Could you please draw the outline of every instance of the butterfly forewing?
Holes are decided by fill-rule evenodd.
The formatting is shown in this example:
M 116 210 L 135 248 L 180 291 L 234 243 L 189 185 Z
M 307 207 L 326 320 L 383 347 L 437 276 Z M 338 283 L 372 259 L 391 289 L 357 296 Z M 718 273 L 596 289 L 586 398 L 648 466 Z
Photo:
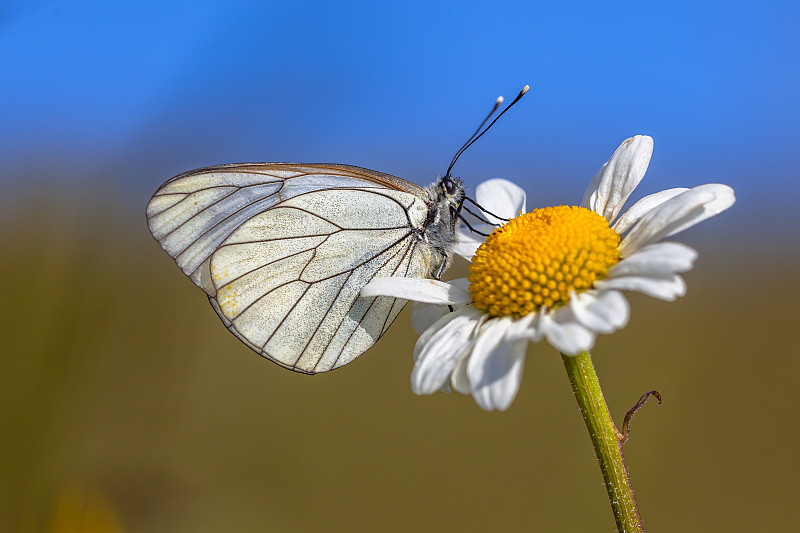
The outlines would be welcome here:
M 286 367 L 306 373 L 324 372 L 348 363 L 367 349 L 380 337 L 406 302 L 387 297 L 359 298 L 360 289 L 374 277 L 430 277 L 434 260 L 429 248 L 422 245 L 415 232 L 424 225 L 428 211 L 426 191 L 399 178 L 355 167 L 330 165 L 248 164 L 213 167 L 180 175 L 164 184 L 149 202 L 147 213 L 151 232 L 186 274 L 208 293 L 211 303 L 227 327 L 252 349 Z

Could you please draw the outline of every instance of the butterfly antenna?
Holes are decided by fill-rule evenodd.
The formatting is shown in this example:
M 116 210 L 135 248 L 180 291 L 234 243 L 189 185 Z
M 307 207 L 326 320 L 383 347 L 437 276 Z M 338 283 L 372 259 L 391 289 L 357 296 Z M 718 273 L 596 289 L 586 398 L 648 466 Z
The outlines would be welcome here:
M 453 158 L 444 177 L 449 177 L 452 169 L 457 161 L 464 151 L 477 141 L 481 137 L 514 105 L 515 105 L 530 88 L 529 85 L 525 85 L 517 96 L 486 128 L 481 131 L 484 125 L 504 101 L 502 96 L 498 97 L 492 109 L 476 130 L 472 135 L 457 152 Z
M 452 169 L 454 165 L 460 156 L 473 139 L 478 135 L 484 125 L 497 110 L 503 102 L 505 97 L 499 96 L 491 110 L 473 133 L 455 154 L 451 162 L 445 175 L 445 177 L 449 177 Z

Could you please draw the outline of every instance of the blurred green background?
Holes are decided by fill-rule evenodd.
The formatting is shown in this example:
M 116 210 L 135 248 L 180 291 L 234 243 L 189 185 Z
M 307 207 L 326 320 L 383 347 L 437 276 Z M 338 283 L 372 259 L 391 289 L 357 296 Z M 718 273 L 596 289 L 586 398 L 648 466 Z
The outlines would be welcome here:
M 661 189 L 718 181 L 733 185 L 739 198 L 733 209 L 675 238 L 701 251 L 685 297 L 672 304 L 632 295 L 632 320 L 623 331 L 599 339 L 593 356 L 610 409 L 618 423 L 643 392 L 657 388 L 665 402 L 648 404 L 635 418 L 625 452 L 647 531 L 770 531 L 797 528 L 800 473 L 797 408 L 798 347 L 800 149 L 798 5 L 790 2 L 596 3 L 478 2 L 83 2 L 11 2 L 0 8 L 0 274 L 5 281 L 0 316 L 0 531 L 172 532 L 177 531 L 614 531 L 613 519 L 594 454 L 559 356 L 547 346 L 530 347 L 520 393 L 507 413 L 483 413 L 470 398 L 456 394 L 415 397 L 409 389 L 414 335 L 406 309 L 385 337 L 358 361 L 330 374 L 305 377 L 257 357 L 224 329 L 203 294 L 185 278 L 147 232 L 143 211 L 150 194 L 170 176 L 205 165 L 247 161 L 341 162 L 391 173 L 424 185 L 435 179 L 499 93 L 511 98 L 527 82 L 534 88 L 455 168 L 472 191 L 481 180 L 503 176 L 526 187 L 529 207 L 578 202 L 591 177 L 625 137 L 646 133 L 656 138 L 653 162 L 634 199 Z M 445 277 L 464 275 L 463 262 Z
M 5 212 L 2 228 L 0 268 L 6 280 L 1 320 L 4 355 L 1 360 L 0 530 L 5 531 L 337 531 L 477 530 L 612 531 L 613 523 L 599 470 L 561 362 L 555 350 L 539 346 L 530 349 L 520 394 L 507 413 L 483 413 L 470 398 L 456 394 L 415 397 L 408 387 L 414 338 L 406 309 L 383 340 L 356 362 L 329 374 L 307 376 L 289 372 L 253 354 L 223 328 L 205 299 L 150 237 L 142 218 L 112 212 L 109 202 L 65 204 L 36 196 Z M 599 340 L 594 357 L 611 411 L 617 422 L 642 393 L 656 387 L 664 397 L 663 405 L 649 404 L 633 420 L 631 439 L 624 447 L 647 531 L 776 530 L 795 520 L 798 488 L 796 380 L 800 366 L 796 355 L 799 258 L 746 243 L 719 245 L 690 239 L 685 240 L 704 249 L 696 269 L 688 274 L 689 295 L 673 304 L 632 296 L 632 320 L 627 329 Z M 99 523 L 96 528 L 70 529 L 69 524 Z

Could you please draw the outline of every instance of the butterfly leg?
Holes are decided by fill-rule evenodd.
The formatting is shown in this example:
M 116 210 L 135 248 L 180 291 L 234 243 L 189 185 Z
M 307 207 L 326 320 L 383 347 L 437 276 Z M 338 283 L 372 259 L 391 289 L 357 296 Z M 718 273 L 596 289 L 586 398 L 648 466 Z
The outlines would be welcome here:
M 434 279 L 441 281 L 441 276 L 446 268 L 448 257 L 447 253 L 442 251 L 441 253 L 442 253 L 443 258 L 435 275 Z
M 434 277 L 436 280 L 440 280 L 442 274 L 443 274 L 447 261 L 448 257 L 446 253 L 442 251 L 443 259 L 438 270 Z M 449 312 L 454 312 L 452 305 L 448 305 Z

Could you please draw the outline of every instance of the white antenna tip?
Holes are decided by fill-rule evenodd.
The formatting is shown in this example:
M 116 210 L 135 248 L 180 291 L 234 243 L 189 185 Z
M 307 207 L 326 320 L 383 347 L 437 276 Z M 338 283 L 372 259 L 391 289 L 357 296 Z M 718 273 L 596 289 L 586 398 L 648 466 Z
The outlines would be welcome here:
M 520 95 L 521 94 L 525 94 L 530 88 L 530 86 L 526 84 L 521 91 Z
M 499 96 L 496 101 L 496 104 L 494 105 L 498 106 L 502 104 L 504 100 L 504 98 L 503 96 Z

